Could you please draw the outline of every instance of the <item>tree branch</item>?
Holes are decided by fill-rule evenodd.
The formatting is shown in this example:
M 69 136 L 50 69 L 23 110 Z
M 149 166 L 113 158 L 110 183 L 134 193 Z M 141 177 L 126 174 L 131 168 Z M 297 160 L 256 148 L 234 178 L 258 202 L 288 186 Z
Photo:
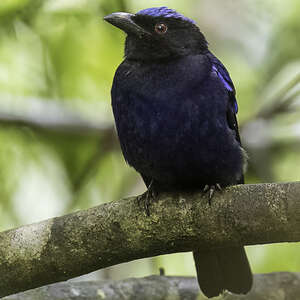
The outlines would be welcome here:
M 0 112 L 0 125 L 21 126 L 27 126 L 36 129 L 49 130 L 47 131 L 64 133 L 76 135 L 93 135 L 98 136 L 104 132 L 109 132 L 113 135 L 113 126 L 103 123 L 99 122 L 98 124 L 82 120 L 74 115 L 75 116 L 67 115 L 63 116 L 62 119 L 56 118 L 52 118 L 52 116 L 43 115 L 29 116 L 19 116 L 19 115 Z
M 97 207 L 0 233 L 0 297 L 21 291 L 64 280 L 102 268 L 137 259 L 170 253 L 190 251 L 196 248 L 222 247 L 227 246 L 300 241 L 300 183 L 287 183 L 281 184 L 240 185 L 228 188 L 222 193 L 216 194 L 210 207 L 207 196 L 200 193 L 183 193 L 161 194 L 150 207 L 151 217 L 146 217 L 143 205 L 139 206 L 136 198 L 130 198 L 101 205 Z
M 275 115 L 284 113 L 289 112 L 289 108 L 293 102 L 293 101 L 297 99 L 299 95 L 299 91 L 294 92 L 291 96 L 287 94 L 300 83 L 300 73 L 299 73 L 289 82 L 277 92 L 277 93 L 270 102 L 265 106 L 263 106 L 256 116 L 255 119 L 263 119 L 268 120 L 275 117 Z
M 151 276 L 144 278 L 134 278 L 118 281 L 109 280 L 98 282 L 66 282 L 51 285 L 4 298 L 3 300 L 21 300 L 42 299 L 61 300 L 65 299 L 96 300 L 104 299 L 111 300 L 120 300 L 135 299 L 152 300 L 179 299 L 201 300 L 208 299 L 200 293 L 196 278 L 186 277 Z M 279 300 L 283 299 L 288 300 L 294 300 L 299 298 L 300 292 L 300 273 L 285 273 L 258 274 L 254 276 L 254 284 L 250 293 L 242 297 L 243 300 L 261 300 L 266 299 Z M 217 299 L 237 300 L 242 298 L 239 296 L 230 294 L 225 292 L 223 296 Z
M 101 121 L 100 118 L 94 119 L 89 118 L 80 113 L 80 110 L 76 110 L 69 105 L 66 104 L 59 101 L 42 99 L 29 97 L 20 101 L 16 98 L 15 100 L 11 95 L 0 95 L 1 100 L 0 111 L 0 125 L 21 126 L 27 126 L 35 129 L 46 130 L 54 132 L 66 133 L 69 134 L 99 136 L 103 133 L 108 133 L 113 136 L 114 132 L 114 125 L 110 122 Z M 15 104 L 20 102 L 26 107 L 20 110 L 19 105 Z M 80 101 L 73 101 L 78 104 Z M 81 102 L 80 105 L 84 105 Z

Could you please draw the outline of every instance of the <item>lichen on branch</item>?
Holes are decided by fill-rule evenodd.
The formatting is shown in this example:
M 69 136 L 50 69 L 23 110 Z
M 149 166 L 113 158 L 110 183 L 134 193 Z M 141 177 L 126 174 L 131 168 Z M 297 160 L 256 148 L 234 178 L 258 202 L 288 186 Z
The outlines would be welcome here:
M 136 259 L 165 254 L 217 247 L 300 241 L 300 183 L 247 185 L 233 186 L 215 195 L 210 206 L 207 197 L 203 192 L 160 194 L 150 207 L 150 217 L 146 216 L 143 206 L 134 197 L 108 203 L 83 211 L 25 226 L 0 233 L 0 297 L 44 285 L 65 280 L 103 268 Z

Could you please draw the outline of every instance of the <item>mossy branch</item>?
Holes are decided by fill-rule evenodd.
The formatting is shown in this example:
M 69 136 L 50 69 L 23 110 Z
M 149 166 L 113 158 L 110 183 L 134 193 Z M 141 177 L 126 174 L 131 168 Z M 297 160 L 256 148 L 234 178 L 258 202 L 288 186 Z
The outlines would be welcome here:
M 143 206 L 138 205 L 137 197 L 116 201 L 83 211 L 33 224 L 0 233 L 0 297 L 48 284 L 68 279 L 106 267 L 136 259 L 171 253 L 189 251 L 198 248 L 222 247 L 236 245 L 248 245 L 300 241 L 300 183 L 286 183 L 282 184 L 241 185 L 228 188 L 223 192 L 216 194 L 210 207 L 206 194 L 200 193 L 183 193 L 161 194 L 150 207 L 151 217 L 146 216 Z

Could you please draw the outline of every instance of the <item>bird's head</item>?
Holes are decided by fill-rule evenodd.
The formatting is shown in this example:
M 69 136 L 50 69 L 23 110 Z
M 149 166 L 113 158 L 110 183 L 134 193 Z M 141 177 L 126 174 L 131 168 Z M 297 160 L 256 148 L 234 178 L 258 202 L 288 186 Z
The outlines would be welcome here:
M 207 43 L 204 36 L 200 31 L 195 22 L 173 10 L 166 7 L 156 7 L 142 10 L 135 14 L 124 13 L 120 12 L 110 14 L 103 19 L 127 33 L 127 37 L 125 47 L 125 57 L 129 59 L 146 61 L 171 59 L 188 55 L 203 53 L 207 51 Z

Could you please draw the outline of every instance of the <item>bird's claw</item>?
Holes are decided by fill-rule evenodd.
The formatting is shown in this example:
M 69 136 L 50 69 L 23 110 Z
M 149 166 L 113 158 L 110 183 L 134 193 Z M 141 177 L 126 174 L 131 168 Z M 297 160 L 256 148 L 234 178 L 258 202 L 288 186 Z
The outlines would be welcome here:
M 203 190 L 204 194 L 205 193 L 209 192 L 209 205 L 211 205 L 211 201 L 216 190 L 221 191 L 222 191 L 222 188 L 220 184 L 217 183 L 213 185 L 205 185 L 204 189 Z
M 141 204 L 143 205 L 147 216 L 150 216 L 150 205 L 152 201 L 156 198 L 157 194 L 154 190 L 151 183 L 149 186 L 147 191 L 141 195 L 137 197 L 138 205 L 141 206 Z

